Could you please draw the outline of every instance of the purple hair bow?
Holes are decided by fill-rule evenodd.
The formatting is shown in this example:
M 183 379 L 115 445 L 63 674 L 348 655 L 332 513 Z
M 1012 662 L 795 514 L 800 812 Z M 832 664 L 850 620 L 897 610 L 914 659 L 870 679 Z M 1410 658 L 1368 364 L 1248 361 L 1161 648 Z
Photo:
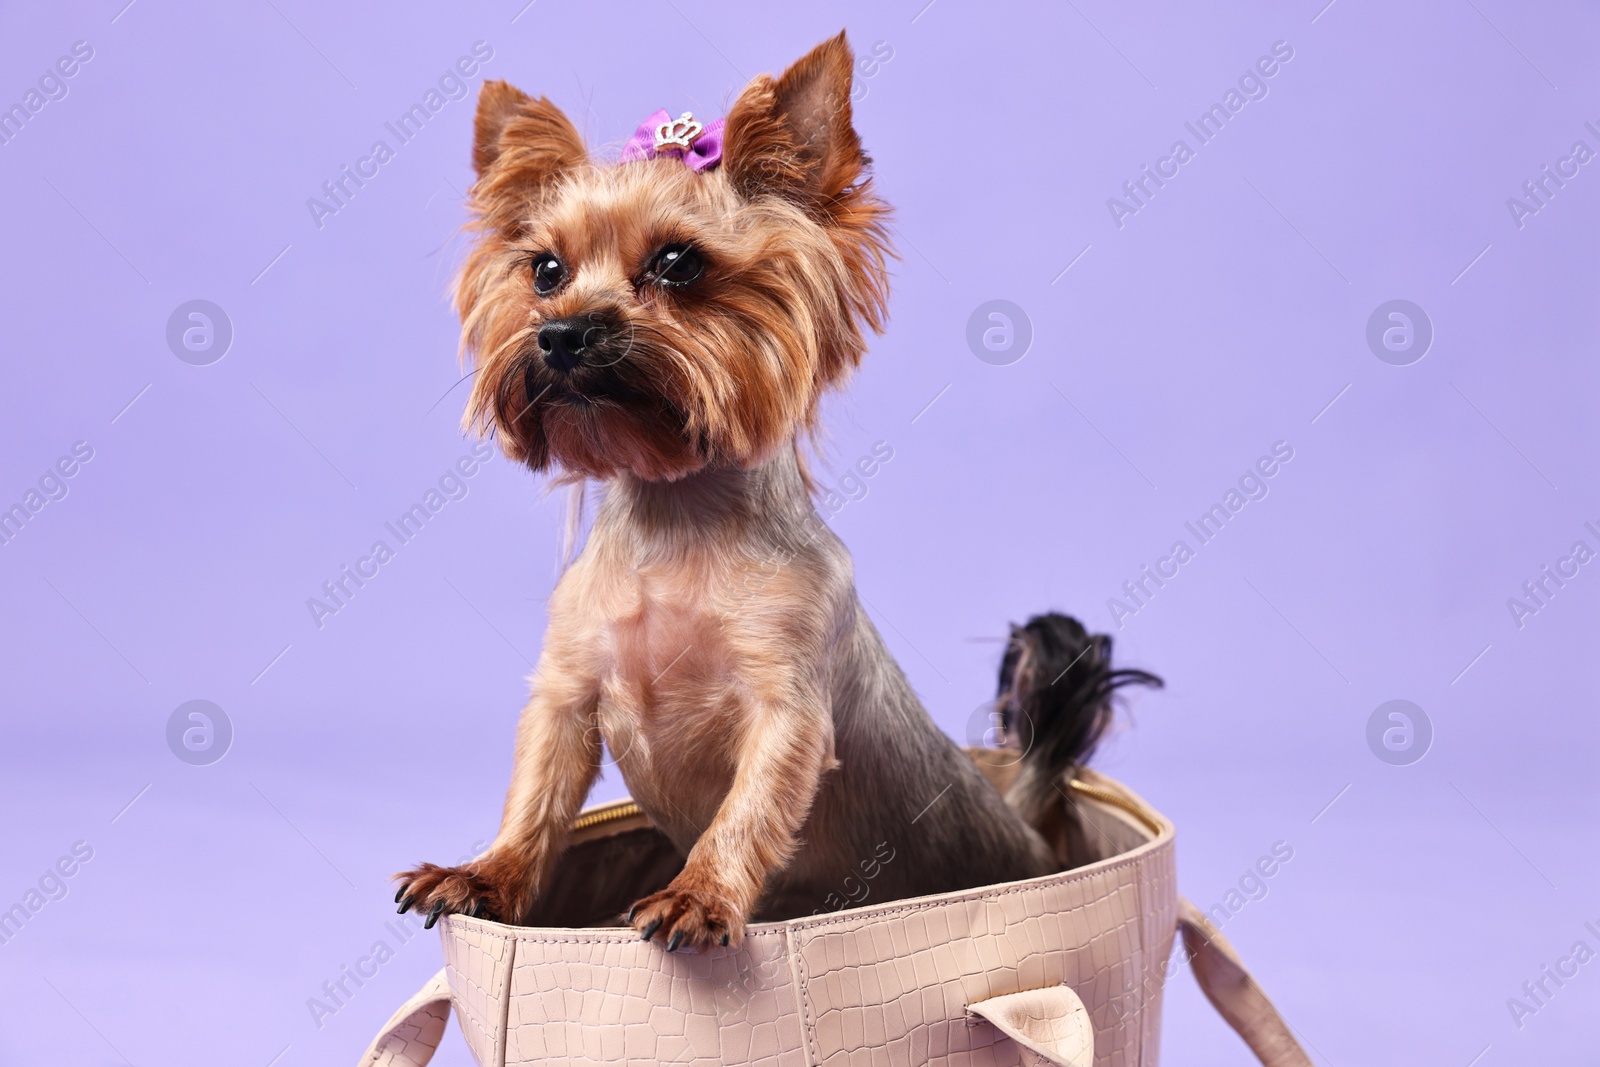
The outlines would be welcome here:
M 642 123 L 624 147 L 620 159 L 622 163 L 655 158 L 663 155 L 678 158 L 696 172 L 714 169 L 721 161 L 724 119 L 702 124 L 687 111 L 674 120 L 665 109 L 659 109 Z

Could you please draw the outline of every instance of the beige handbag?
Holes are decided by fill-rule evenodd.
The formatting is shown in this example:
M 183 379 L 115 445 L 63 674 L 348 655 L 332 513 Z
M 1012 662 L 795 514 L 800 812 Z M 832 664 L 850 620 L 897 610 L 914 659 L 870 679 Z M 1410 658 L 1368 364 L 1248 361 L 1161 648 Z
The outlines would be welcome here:
M 578 927 L 613 920 L 636 898 L 667 884 L 682 860 L 629 800 L 591 809 L 579 819 L 565 866 L 574 873 L 541 904 L 549 928 L 514 927 L 458 915 L 440 921 L 446 967 L 396 1012 L 360 1061 L 362 1067 L 425 1067 L 442 1037 L 452 1004 L 479 1067 L 616 1063 L 820 1067 L 843 1065 L 1058 1065 L 1076 1067 L 1154 1067 L 1158 1062 L 1161 996 L 1176 933 L 1181 930 L 1189 962 L 1208 998 L 1267 1067 L 1310 1067 L 1310 1061 L 1232 949 L 1201 912 L 1176 894 L 1173 825 L 1132 793 L 1104 775 L 1082 770 L 1071 782 L 1079 847 L 1094 862 L 1042 878 L 750 926 L 739 948 L 669 954 L 628 928 Z M 856 899 L 871 898 L 866 874 L 842 891 Z M 1005 772 L 974 751 L 994 779 Z

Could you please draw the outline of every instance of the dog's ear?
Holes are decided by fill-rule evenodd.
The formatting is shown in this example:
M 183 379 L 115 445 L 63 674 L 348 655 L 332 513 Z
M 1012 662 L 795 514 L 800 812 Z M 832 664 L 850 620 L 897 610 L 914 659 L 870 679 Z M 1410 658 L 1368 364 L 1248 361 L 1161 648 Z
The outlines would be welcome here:
M 723 168 L 732 187 L 747 200 L 776 195 L 796 204 L 824 226 L 843 262 L 846 281 L 839 294 L 852 315 L 847 337 L 822 367 L 821 378 L 830 382 L 858 363 L 864 350 L 858 326 L 881 331 L 887 303 L 888 207 L 872 193 L 868 159 L 852 123 L 851 89 L 854 57 L 843 30 L 796 62 L 778 80 L 764 75 L 753 80 L 733 104 L 723 130 Z
M 586 163 L 589 158 L 581 137 L 564 113 L 546 98 L 533 99 L 503 80 L 485 81 L 480 91 L 474 127 L 473 165 L 481 180 L 493 166 L 497 184 L 521 186 L 527 191 L 546 185 L 563 172 Z
M 724 167 L 734 188 L 747 198 L 773 194 L 796 201 L 821 219 L 829 222 L 835 206 L 862 178 L 868 163 L 852 125 L 851 88 L 854 59 L 844 32 L 820 44 L 775 80 L 766 74 L 755 78 L 738 97 L 727 118 L 724 133 Z

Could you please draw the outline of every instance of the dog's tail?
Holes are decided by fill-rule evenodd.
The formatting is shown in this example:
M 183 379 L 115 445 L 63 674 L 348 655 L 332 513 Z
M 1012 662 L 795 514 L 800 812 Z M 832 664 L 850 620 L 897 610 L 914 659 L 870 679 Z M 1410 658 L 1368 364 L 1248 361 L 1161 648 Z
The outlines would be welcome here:
M 1137 684 L 1162 687 L 1162 678 L 1138 669 L 1117 669 L 1112 666 L 1112 638 L 1105 634 L 1090 634 L 1077 619 L 1053 612 L 1033 617 L 1024 626 L 1012 626 L 1009 643 L 1000 668 L 998 702 L 1007 746 L 1021 752 L 1018 777 L 1006 797 L 1035 826 L 1060 797 L 1056 784 L 1089 759 L 1113 719 L 1113 696 L 1120 687 Z

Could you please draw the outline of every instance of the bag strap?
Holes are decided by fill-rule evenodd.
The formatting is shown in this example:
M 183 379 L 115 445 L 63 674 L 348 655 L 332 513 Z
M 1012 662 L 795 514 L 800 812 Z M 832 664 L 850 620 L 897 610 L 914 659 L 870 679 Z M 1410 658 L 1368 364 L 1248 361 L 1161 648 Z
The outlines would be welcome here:
M 404 1003 L 391 1017 L 369 1047 L 360 1062 L 359 1067 L 426 1067 L 441 1041 L 449 1018 L 451 995 L 445 970 L 440 970 L 423 988 Z
M 1245 967 L 1236 951 L 1201 911 L 1187 899 L 1180 898 L 1178 921 L 1189 963 L 1205 996 L 1251 1049 L 1264 1067 L 1312 1067 L 1312 1063 L 1275 1007 Z

